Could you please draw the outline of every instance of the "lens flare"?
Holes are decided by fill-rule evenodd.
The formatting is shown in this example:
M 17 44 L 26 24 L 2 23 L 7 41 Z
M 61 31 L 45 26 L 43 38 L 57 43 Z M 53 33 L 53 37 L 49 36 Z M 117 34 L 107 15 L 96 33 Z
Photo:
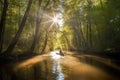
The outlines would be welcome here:
M 53 27 L 55 27 L 60 30 L 62 30 L 62 27 L 64 23 L 63 19 L 61 14 L 59 13 L 52 12 L 52 13 L 48 15 L 49 14 L 42 14 L 45 16 L 43 17 L 44 19 L 42 23 L 42 24 L 46 24 L 44 25 L 49 24 L 48 28 L 48 32 L 49 31 L 53 29 Z
M 54 23 L 58 23 L 59 21 L 56 15 L 55 17 L 52 18 L 54 19 L 52 19 Z

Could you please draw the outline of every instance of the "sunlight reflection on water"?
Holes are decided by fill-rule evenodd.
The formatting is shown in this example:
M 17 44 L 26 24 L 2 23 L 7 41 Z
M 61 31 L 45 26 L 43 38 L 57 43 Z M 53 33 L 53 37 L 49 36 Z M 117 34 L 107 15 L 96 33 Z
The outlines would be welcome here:
M 53 51 L 49 53 L 51 54 L 49 55 L 53 58 L 51 59 L 55 59 L 55 60 L 63 57 L 63 56 L 56 54 L 60 52 L 58 51 Z
M 60 62 L 61 64 L 61 58 L 62 58 L 64 57 L 57 54 L 55 53 L 57 52 L 51 52 L 50 54 L 53 60 L 53 62 L 52 73 L 56 75 L 55 78 L 56 76 L 56 80 L 64 80 L 64 75 L 62 71 L 62 68 Z

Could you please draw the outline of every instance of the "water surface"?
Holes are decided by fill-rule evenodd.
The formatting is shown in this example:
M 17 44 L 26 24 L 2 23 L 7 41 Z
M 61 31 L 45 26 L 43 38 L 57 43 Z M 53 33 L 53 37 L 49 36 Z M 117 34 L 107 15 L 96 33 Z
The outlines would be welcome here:
M 117 78 L 108 72 L 103 69 L 103 66 L 106 70 L 108 68 L 103 65 L 99 64 L 99 62 L 92 61 L 84 59 L 83 61 L 82 58 L 81 58 L 70 56 L 66 55 L 68 56 L 60 57 L 62 56 L 53 57 L 46 55 L 39 55 L 41 56 L 37 56 L 30 59 L 25 60 L 20 62 L 12 63 L 8 65 L 6 65 L 0 68 L 0 80 L 115 80 L 119 79 Z M 95 66 L 97 63 L 98 66 L 98 63 L 100 67 Z M 94 63 L 95 65 L 93 65 Z M 88 64 L 89 63 L 91 64 Z

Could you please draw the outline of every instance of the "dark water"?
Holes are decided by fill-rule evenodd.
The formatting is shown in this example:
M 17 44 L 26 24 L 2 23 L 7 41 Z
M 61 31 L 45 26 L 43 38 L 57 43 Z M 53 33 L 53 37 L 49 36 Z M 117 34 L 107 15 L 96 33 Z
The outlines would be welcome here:
M 45 56 L 39 56 L 37 57 L 23 61 L 15 63 L 12 63 L 8 65 L 6 65 L 0 68 L 0 80 L 119 80 L 119 77 L 116 78 L 114 75 L 106 71 L 107 67 L 105 65 L 104 67 L 105 69 L 98 67 L 93 65 L 94 62 L 92 61 L 88 61 L 89 63 L 93 63 L 91 64 L 80 62 L 80 59 L 78 59 L 74 57 L 70 56 L 66 56 L 63 58 L 52 59 L 51 57 Z M 103 65 L 96 62 L 95 64 L 98 64 L 103 67 Z M 119 75 L 118 73 L 115 75 Z

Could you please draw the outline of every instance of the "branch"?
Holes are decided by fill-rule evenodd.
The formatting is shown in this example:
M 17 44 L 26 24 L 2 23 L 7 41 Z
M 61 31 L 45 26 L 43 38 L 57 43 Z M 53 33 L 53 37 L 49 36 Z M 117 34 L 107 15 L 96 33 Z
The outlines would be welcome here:
M 50 0 L 48 0 L 44 8 L 44 11 L 46 9 L 50 2 Z

